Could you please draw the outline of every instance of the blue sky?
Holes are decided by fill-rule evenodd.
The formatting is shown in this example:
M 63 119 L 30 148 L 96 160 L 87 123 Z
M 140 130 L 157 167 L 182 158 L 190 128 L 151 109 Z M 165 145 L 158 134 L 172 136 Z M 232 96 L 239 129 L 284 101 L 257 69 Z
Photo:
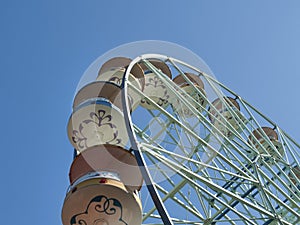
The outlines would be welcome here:
M 68 172 L 72 157 L 72 148 L 67 139 L 66 127 L 76 86 L 85 70 L 98 56 L 119 45 L 137 40 L 160 40 L 173 42 L 188 48 L 201 57 L 210 67 L 217 79 L 247 100 L 275 122 L 299 142 L 300 108 L 299 102 L 300 48 L 300 2 L 296 0 L 285 1 L 261 0 L 247 1 L 221 0 L 157 1 L 115 1 L 93 0 L 85 1 L 73 0 L 60 1 L 56 0 L 46 1 L 29 0 L 25 1 L 2 1 L 0 3 L 0 25 L 1 29 L 0 56 L 1 80 L 0 84 L 1 116 L 2 177 L 1 194 L 1 212 L 3 224 L 29 224 L 34 225 L 47 224 L 51 225 L 60 224 L 60 212 L 68 182 Z

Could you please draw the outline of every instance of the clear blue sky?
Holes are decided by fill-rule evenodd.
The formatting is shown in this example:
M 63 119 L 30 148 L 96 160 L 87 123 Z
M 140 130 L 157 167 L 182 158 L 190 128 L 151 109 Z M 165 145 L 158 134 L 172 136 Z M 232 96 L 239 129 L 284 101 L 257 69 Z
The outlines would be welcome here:
M 0 196 L 1 224 L 60 225 L 60 212 L 68 182 L 68 172 L 72 157 L 72 148 L 67 139 L 66 126 L 71 110 L 71 104 L 76 86 L 85 70 L 96 58 L 112 48 L 128 42 L 151 39 L 169 41 L 185 46 L 200 56 L 209 66 L 219 80 L 254 105 L 299 142 L 300 110 L 299 98 L 300 68 L 300 1 L 296 0 L 283 1 L 267 0 L 240 1 L 236 0 L 181 0 L 163 1 L 159 0 L 141 1 L 68 0 L 64 1 L 52 0 L 15 0 L 7 1 L 1 0 L 0 5 L 0 58 L 1 78 L 0 86 L 1 114 L 1 142 L 2 155 Z

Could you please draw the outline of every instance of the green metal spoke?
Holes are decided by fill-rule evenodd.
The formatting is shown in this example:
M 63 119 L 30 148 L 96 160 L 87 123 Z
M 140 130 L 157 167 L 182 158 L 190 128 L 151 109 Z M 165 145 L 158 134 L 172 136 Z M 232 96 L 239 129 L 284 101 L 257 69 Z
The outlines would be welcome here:
M 162 183 L 155 184 L 166 207 L 172 202 L 175 210 L 182 209 L 182 215 L 178 216 L 171 210 L 171 219 L 174 224 L 233 224 L 263 224 L 277 221 L 282 224 L 290 224 L 287 220 L 294 221 L 300 220 L 300 194 L 298 189 L 299 183 L 294 183 L 298 176 L 291 169 L 299 165 L 300 146 L 276 124 L 240 96 L 210 75 L 187 63 L 177 59 L 157 54 L 139 55 L 140 63 L 144 65 L 156 75 L 166 87 L 169 95 L 177 101 L 191 113 L 192 119 L 178 113 L 171 103 L 165 107 L 161 107 L 148 96 L 131 84 L 127 85 L 135 92 L 154 106 L 156 110 L 143 109 L 149 117 L 149 123 L 135 123 L 135 131 L 139 139 L 141 149 L 149 164 L 153 177 L 158 176 L 163 179 Z M 151 59 L 157 59 L 168 64 L 172 71 L 181 75 L 187 85 L 192 87 L 191 96 L 151 63 Z M 148 207 L 143 216 L 146 224 L 160 224 L 160 217 L 155 207 Z M 209 89 L 212 95 L 208 96 L 194 85 L 192 80 L 185 73 L 187 69 L 201 78 L 205 85 L 205 90 Z M 262 129 L 262 125 L 272 128 L 279 136 L 275 143 Z M 219 110 L 210 100 L 212 96 L 219 99 L 227 114 Z M 241 110 L 235 108 L 225 100 L 226 95 L 234 98 Z M 202 98 L 206 105 L 201 105 L 192 95 L 196 95 Z M 158 129 L 151 135 L 151 126 L 158 125 Z M 260 137 L 254 135 L 254 131 L 259 131 Z M 231 117 L 231 122 L 227 121 L 227 117 Z

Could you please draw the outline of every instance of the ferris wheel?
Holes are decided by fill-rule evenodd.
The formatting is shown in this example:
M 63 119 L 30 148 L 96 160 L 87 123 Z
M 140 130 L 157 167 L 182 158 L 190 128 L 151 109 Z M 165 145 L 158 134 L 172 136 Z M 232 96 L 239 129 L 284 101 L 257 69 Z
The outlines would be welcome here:
M 275 123 L 236 93 L 218 81 L 203 61 L 190 51 L 174 44 L 163 42 L 146 41 L 128 44 L 115 49 L 96 60 L 88 69 L 80 82 L 73 103 L 73 111 L 68 124 L 68 135 L 75 150 L 74 159 L 69 172 L 70 184 L 62 210 L 62 220 L 64 225 L 101 225 L 118 224 L 122 225 L 155 224 L 191 224 L 204 225 L 215 224 L 220 225 L 233 224 L 300 224 L 300 145 L 296 142 Z

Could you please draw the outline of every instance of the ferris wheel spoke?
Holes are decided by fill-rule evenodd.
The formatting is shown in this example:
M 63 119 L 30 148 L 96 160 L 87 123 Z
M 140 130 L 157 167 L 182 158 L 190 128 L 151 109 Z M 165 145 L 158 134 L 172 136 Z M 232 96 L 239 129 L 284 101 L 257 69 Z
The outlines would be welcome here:
M 165 201 L 169 199 L 173 200 L 176 203 L 183 208 L 187 212 L 189 212 L 195 216 L 202 220 L 205 218 L 194 205 L 182 192 L 183 191 L 178 190 L 176 193 L 171 191 L 171 193 L 167 198 L 162 198 L 166 200 Z M 157 185 L 158 189 L 164 194 L 166 195 L 166 194 L 170 193 L 170 191 L 168 191 L 162 188 L 161 186 Z M 175 194 L 179 194 L 182 199 L 183 200 L 181 200 L 175 196 Z
M 217 189 L 221 190 L 229 196 L 232 197 L 236 198 L 242 202 L 243 202 L 248 205 L 253 207 L 262 212 L 265 212 L 262 209 L 258 208 L 257 207 L 252 205 L 251 203 L 247 202 L 245 202 L 245 200 L 236 195 L 232 194 L 232 193 L 227 191 L 227 190 L 220 187 L 214 185 L 208 182 L 203 178 L 199 176 L 196 174 L 192 174 L 188 171 L 185 170 L 185 168 L 181 167 L 180 170 L 185 172 L 189 175 L 187 176 L 191 176 L 193 177 L 194 175 L 194 179 L 198 178 L 197 179 L 202 181 L 203 182 L 208 183 L 206 184 L 212 187 L 210 188 Z M 198 187 L 200 188 L 199 185 Z
M 221 154 L 216 155 L 216 161 L 225 168 L 230 169 L 228 170 L 234 169 L 234 171 L 236 171 L 240 173 L 247 174 L 247 176 L 251 176 L 253 179 L 254 177 L 250 171 L 249 170 L 248 165 L 253 161 L 249 160 L 245 161 L 241 161 L 241 155 L 243 158 L 244 154 L 238 150 L 236 151 L 232 151 L 237 149 L 234 148 L 232 149 L 227 148 L 229 147 L 223 146 L 225 147 L 221 148 L 219 152 Z M 235 162 L 235 165 L 239 166 L 237 170 L 236 168 L 231 166 L 231 164 L 228 164 L 228 160 L 230 160 L 230 162 Z M 226 159 L 229 159 L 225 161 L 223 157 L 219 157 L 219 155 L 225 156 Z M 237 156 L 240 156 L 240 158 L 239 157 Z
M 291 190 L 291 185 L 287 185 L 287 180 L 283 181 L 280 175 L 285 175 L 283 171 L 288 169 L 286 168 L 282 169 L 270 178 L 270 177 L 258 168 L 258 173 L 262 174 L 261 175 L 261 179 L 264 179 L 264 186 L 263 184 L 264 190 L 265 190 L 272 194 L 272 198 L 274 198 L 277 204 L 283 204 L 284 202 L 283 207 L 290 207 L 289 204 L 294 206 L 298 204 L 294 201 L 296 200 L 300 201 L 298 196 L 293 193 L 296 191 Z M 290 179 L 287 176 L 286 179 Z M 291 180 L 290 183 L 292 183 Z M 277 183 L 274 182 L 276 181 Z
M 155 184 L 155 185 L 162 195 L 162 201 L 165 202 L 171 200 L 179 206 L 186 210 L 186 212 L 189 212 L 198 218 L 203 220 L 203 217 L 197 209 L 186 197 L 183 192 L 177 189 L 176 192 L 172 191 L 168 191 L 166 190 L 161 186 L 157 184 Z M 152 209 L 148 210 L 147 214 L 144 215 L 144 219 L 142 220 L 146 220 L 156 209 L 154 206 Z M 177 196 L 176 198 L 175 194 L 180 195 L 181 201 Z
M 183 198 L 196 213 L 197 211 L 197 215 L 200 215 L 198 211 L 194 206 L 187 198 L 184 193 L 182 193 L 180 189 L 174 187 L 176 186 L 176 185 L 172 179 L 168 176 L 164 170 L 159 170 L 163 175 L 165 178 L 172 186 L 175 190 L 176 192 L 180 194 L 181 198 Z M 159 190 L 163 191 L 164 193 L 165 194 L 170 193 L 170 195 L 173 199 L 174 193 L 175 192 L 170 191 L 168 192 L 161 187 L 162 186 L 157 185 Z M 150 158 L 151 162 L 157 167 L 161 167 L 159 165 L 159 163 L 155 163 L 153 159 Z M 179 200 L 175 198 L 177 202 L 178 201 L 179 203 Z M 181 202 L 180 204 L 182 204 Z
M 246 181 L 253 182 L 251 183 L 257 184 L 257 181 L 252 179 L 248 174 L 245 174 L 241 175 L 237 173 L 233 173 L 227 170 L 221 169 L 217 167 L 212 166 L 208 164 L 203 163 L 199 161 L 194 160 L 194 159 L 171 152 L 162 148 L 152 146 L 148 144 L 143 143 L 141 146 L 144 151 L 146 151 L 151 154 L 151 152 L 164 153 L 175 158 L 179 158 L 185 161 L 187 161 L 193 163 L 197 168 L 205 166 L 205 167 L 219 172 L 223 174 L 227 174 L 231 176 L 231 177 L 235 177 L 243 180 Z M 163 156 L 161 155 L 155 155 L 158 157 L 164 157 L 164 158 L 160 160 L 164 160 L 167 159 Z M 198 172 L 200 171 L 198 170 L 197 170 Z
M 294 161 L 292 163 L 300 164 L 299 163 L 300 155 L 300 151 L 296 149 L 297 145 L 295 146 L 294 142 L 290 140 L 290 138 L 285 136 L 284 132 L 279 128 L 278 129 L 279 135 L 283 143 L 283 145 L 285 148 L 285 158 L 288 164 L 289 157 L 290 158 Z M 288 156 L 289 154 L 290 156 L 290 157 Z
M 210 186 L 211 186 L 212 189 L 218 189 L 223 191 L 227 196 L 232 197 L 236 199 L 240 202 L 242 202 L 247 205 L 253 208 L 254 208 L 260 212 L 270 216 L 272 216 L 272 214 L 270 214 L 262 209 L 263 208 L 258 207 L 250 202 L 248 202 L 244 199 L 232 193 L 227 191 L 226 189 L 222 189 L 221 187 L 216 186 L 211 183 L 207 182 L 204 178 L 201 177 L 196 174 L 193 174 L 185 169 L 184 167 L 177 165 L 171 164 L 173 163 L 169 161 L 171 160 L 166 159 L 165 162 L 166 164 L 170 163 L 171 165 L 180 170 L 178 173 L 181 173 L 179 174 L 187 179 L 190 177 L 194 178 L 192 179 L 200 180 Z M 195 183 L 195 181 L 189 179 L 190 181 L 191 182 L 195 184 L 198 188 L 203 190 L 203 188 L 197 183 Z M 221 203 L 228 207 L 230 207 L 228 204 L 222 201 L 221 202 Z M 182 174 L 181 170 L 182 171 L 184 171 L 186 175 Z M 221 201 L 220 200 L 213 196 L 217 201 Z M 167 161 L 168 163 L 166 163 Z M 235 209 L 234 211 L 236 211 Z
M 208 108 L 202 105 L 171 81 L 144 56 L 142 62 L 155 73 L 168 90 L 170 95 L 174 96 L 193 116 L 195 122 L 191 119 L 177 113 L 171 104 L 165 108 L 157 107 L 159 114 L 150 113 L 152 118 L 158 116 L 164 119 L 159 122 L 165 136 L 148 136 L 143 134 L 141 144 L 142 151 L 151 163 L 153 177 L 163 177 L 164 181 L 156 185 L 167 209 L 171 202 L 187 211 L 189 215 L 198 216 L 203 224 L 234 224 L 238 223 L 251 224 L 267 224 L 276 221 L 286 224 L 299 218 L 299 209 L 294 207 L 299 201 L 300 196 L 297 192 L 298 188 L 297 182 L 298 175 L 291 170 L 299 164 L 299 145 L 294 141 L 269 119 L 238 95 L 209 75 L 198 69 L 179 60 L 169 57 L 160 57 L 165 62 L 169 62 L 175 69 L 194 90 L 207 104 Z M 207 96 L 193 85 L 192 80 L 184 73 L 187 67 L 203 78 L 207 85 L 224 106 L 224 111 L 219 110 Z M 273 131 L 278 133 L 279 138 L 274 141 L 263 129 L 261 124 L 268 124 Z M 241 107 L 238 111 L 225 97 L 224 93 L 229 93 Z M 193 221 L 195 225 L 197 220 L 178 219 L 172 216 L 172 222 L 179 223 Z M 155 208 L 148 212 L 149 217 L 154 216 Z M 186 197 L 190 192 L 194 199 Z M 151 55 L 150 59 L 159 55 Z M 280 212 L 284 219 L 278 216 Z M 147 133 L 148 128 L 143 132 Z
M 173 189 L 171 190 L 165 191 L 167 190 L 162 190 L 162 187 L 158 186 L 158 190 L 159 189 L 166 195 L 162 197 L 163 201 L 166 201 L 168 199 L 172 199 L 174 200 L 186 210 L 190 212 L 200 218 L 204 218 L 199 214 L 199 211 L 195 208 L 195 204 L 188 200 L 181 190 L 184 186 L 186 183 L 185 179 L 184 181 L 183 179 L 175 188 L 173 183 Z M 177 194 L 179 194 L 181 199 L 185 202 L 186 202 L 185 204 L 181 202 L 178 202 L 178 198 L 173 195 Z M 152 213 L 155 209 L 154 208 L 148 213 Z M 169 177 L 167 180 L 170 182 Z

